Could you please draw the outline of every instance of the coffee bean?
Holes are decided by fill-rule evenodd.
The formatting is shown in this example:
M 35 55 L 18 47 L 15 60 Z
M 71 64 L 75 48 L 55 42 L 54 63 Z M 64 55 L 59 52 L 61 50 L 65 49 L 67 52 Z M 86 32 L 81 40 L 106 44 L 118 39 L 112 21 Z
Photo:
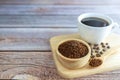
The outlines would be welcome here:
M 102 45 L 103 48 L 106 48 L 104 47 L 106 46 Z
M 98 46 L 98 44 L 94 44 L 94 46 Z
M 101 57 L 101 55 L 97 53 L 96 56 L 97 57 Z
M 103 41 L 102 43 L 101 41 L 101 45 L 104 45 Z
M 98 53 L 98 51 L 94 51 L 97 53 Z
M 92 55 L 91 58 L 94 58 L 96 56 Z
M 107 46 L 108 49 L 110 49 L 110 46 Z
M 105 44 L 108 45 L 108 43 Z
M 98 47 L 95 49 L 99 50 L 101 48 Z
M 99 44 L 95 44 L 91 47 L 92 51 L 90 52 L 92 52 L 91 54 L 92 56 L 94 51 L 96 53 L 96 57 L 101 57 L 102 53 L 103 55 L 105 51 L 110 48 L 109 43 L 105 43 L 101 42 L 99 46 Z
M 107 50 L 103 49 L 104 52 Z
M 94 49 L 96 49 L 95 45 L 93 48 Z
M 100 53 L 101 54 L 103 54 L 102 50 Z
M 87 43 L 91 46 L 93 44 L 89 43 Z

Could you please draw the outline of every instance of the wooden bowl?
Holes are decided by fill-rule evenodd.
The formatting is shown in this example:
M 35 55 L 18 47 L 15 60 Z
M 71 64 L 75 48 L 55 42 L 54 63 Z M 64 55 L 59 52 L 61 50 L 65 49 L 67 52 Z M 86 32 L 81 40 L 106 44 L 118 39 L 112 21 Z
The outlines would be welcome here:
M 61 64 L 65 67 L 71 69 L 76 69 L 81 68 L 87 64 L 90 58 L 91 53 L 91 49 L 89 45 L 87 45 L 89 44 L 84 41 L 79 39 L 67 39 L 65 40 L 64 40 L 59 43 L 58 43 L 56 51 L 57 53 L 57 57 Z M 88 50 L 88 52 L 84 57 L 78 58 L 75 59 L 66 57 L 61 54 L 58 49 L 59 45 L 67 41 L 69 41 L 70 40 L 75 40 L 80 42 L 87 46 Z

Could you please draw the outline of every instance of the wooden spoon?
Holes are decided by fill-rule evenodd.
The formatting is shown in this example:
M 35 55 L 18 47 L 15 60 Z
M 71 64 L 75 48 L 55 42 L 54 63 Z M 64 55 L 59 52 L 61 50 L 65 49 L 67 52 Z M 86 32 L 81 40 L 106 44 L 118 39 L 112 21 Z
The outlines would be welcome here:
M 97 67 L 101 65 L 102 65 L 105 60 L 106 58 L 107 60 L 107 56 L 108 57 L 114 53 L 115 53 L 120 50 L 120 46 L 117 46 L 113 48 L 108 50 L 100 57 L 91 58 L 89 62 L 89 65 L 92 67 Z

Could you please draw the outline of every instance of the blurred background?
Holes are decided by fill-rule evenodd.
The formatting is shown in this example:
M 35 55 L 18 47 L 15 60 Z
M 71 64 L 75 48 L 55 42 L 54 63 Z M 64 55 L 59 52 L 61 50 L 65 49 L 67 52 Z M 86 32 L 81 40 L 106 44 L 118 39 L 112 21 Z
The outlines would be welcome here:
M 77 20 L 77 16 L 78 16 L 82 13 L 88 12 L 92 12 L 103 13 L 108 15 L 112 17 L 114 20 L 119 22 L 120 20 L 120 1 L 118 0 L 0 0 L 0 23 L 1 25 L 5 25 L 10 27 L 19 27 L 22 25 L 24 25 L 24 27 L 76 27 Z
M 113 20 L 119 24 L 120 24 L 120 1 L 118 0 L 0 0 L 0 37 L 3 42 L 0 46 L 1 47 L 0 50 L 43 50 L 50 50 L 49 43 L 49 39 L 54 36 L 58 35 L 76 33 L 77 31 L 77 18 L 80 14 L 88 12 L 92 12 L 105 14 L 113 18 Z M 114 29 L 115 34 L 116 33 L 120 33 L 120 29 L 118 27 Z M 42 45 L 42 49 L 41 48 Z
M 5 78 L 11 78 L 16 75 L 19 74 L 25 74 L 23 73 L 34 75 L 41 78 L 37 80 L 64 80 L 57 73 L 56 67 L 53 60 L 50 46 L 49 41 L 51 37 L 59 35 L 76 33 L 77 31 L 77 18 L 80 14 L 88 12 L 92 12 L 105 14 L 113 18 L 113 20 L 119 24 L 120 24 L 120 0 L 0 0 L 0 77 L 1 79 Z M 79 79 L 74 79 L 77 80 L 89 80 L 87 79 L 94 80 L 119 80 L 120 70 L 117 70 L 117 71 L 105 73 L 103 74 L 98 74 L 91 76 L 83 77 Z M 114 32 L 120 34 L 120 28 L 116 27 L 118 28 L 115 28 Z

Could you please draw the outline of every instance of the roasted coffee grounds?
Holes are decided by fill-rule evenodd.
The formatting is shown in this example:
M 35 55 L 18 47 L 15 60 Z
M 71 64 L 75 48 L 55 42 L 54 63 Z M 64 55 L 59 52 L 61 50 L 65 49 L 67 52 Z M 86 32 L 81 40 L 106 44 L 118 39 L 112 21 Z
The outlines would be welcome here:
M 58 49 L 60 53 L 64 56 L 68 58 L 80 58 L 85 56 L 86 54 L 87 56 L 88 50 L 88 49 L 86 45 L 76 40 L 70 40 L 68 41 L 67 41 L 59 45 Z
M 90 63 L 88 64 L 93 67 L 97 67 L 101 65 L 103 63 L 101 59 L 93 59 L 95 58 L 91 59 Z

